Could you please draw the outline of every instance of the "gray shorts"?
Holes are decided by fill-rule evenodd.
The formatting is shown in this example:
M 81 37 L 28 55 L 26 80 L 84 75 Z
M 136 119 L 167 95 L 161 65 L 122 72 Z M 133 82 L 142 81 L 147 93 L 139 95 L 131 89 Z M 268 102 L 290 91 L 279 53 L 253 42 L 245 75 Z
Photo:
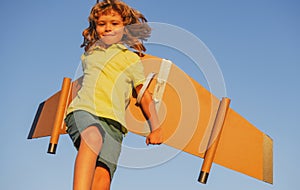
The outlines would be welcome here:
M 123 134 L 120 129 L 122 128 L 121 124 L 113 120 L 96 116 L 86 111 L 79 110 L 68 114 L 65 120 L 67 127 L 67 131 L 71 138 L 75 146 L 78 150 L 80 143 L 81 138 L 80 137 L 81 132 L 90 126 L 97 126 L 102 136 L 103 140 L 103 144 L 100 152 L 98 158 L 96 165 L 104 167 L 110 172 L 111 180 L 117 167 L 118 159 L 120 155 L 121 150 L 121 146 L 123 138 Z

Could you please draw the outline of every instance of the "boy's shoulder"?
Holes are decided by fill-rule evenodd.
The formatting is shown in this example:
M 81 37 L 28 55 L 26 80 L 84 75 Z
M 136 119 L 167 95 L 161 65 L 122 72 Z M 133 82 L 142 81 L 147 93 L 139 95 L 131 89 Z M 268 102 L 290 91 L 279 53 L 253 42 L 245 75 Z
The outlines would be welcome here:
M 123 52 L 125 53 L 126 58 L 132 62 L 136 62 L 140 60 L 140 57 L 137 52 L 135 52 L 129 49 L 125 49 Z

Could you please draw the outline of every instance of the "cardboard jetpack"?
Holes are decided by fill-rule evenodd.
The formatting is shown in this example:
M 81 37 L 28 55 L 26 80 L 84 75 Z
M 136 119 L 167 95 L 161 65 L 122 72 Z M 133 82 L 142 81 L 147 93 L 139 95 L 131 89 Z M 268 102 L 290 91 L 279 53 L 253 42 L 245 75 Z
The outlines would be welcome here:
M 149 83 L 148 89 L 152 95 L 155 102 L 161 126 L 164 133 L 164 144 L 204 159 L 198 181 L 205 184 L 207 180 L 213 162 L 217 164 L 271 184 L 273 183 L 273 142 L 271 138 L 262 132 L 235 111 L 229 107 L 230 99 L 225 97 L 220 100 L 175 65 L 171 61 L 149 55 L 143 55 L 142 60 L 144 66 L 145 76 L 152 72 L 156 73 L 154 78 L 146 78 Z M 72 82 L 70 78 L 64 78 L 62 88 L 48 99 L 42 102 L 39 106 L 27 139 L 51 136 L 48 152 L 54 154 L 58 143 L 59 135 L 66 133 L 66 127 L 63 120 L 65 116 L 66 108 L 74 97 L 81 86 L 82 77 Z M 139 107 L 135 105 L 136 100 L 131 100 L 126 112 L 126 120 L 128 131 L 144 136 L 149 133 L 149 128 Z

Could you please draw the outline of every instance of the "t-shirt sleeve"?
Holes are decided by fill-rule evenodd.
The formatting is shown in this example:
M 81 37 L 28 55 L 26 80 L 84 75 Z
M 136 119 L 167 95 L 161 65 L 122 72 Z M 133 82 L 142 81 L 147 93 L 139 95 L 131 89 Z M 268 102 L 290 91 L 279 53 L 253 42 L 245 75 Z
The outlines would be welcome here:
M 134 87 L 136 87 L 141 84 L 143 84 L 145 80 L 144 69 L 142 62 L 139 56 L 133 53 L 128 57 L 128 61 L 130 61 L 130 67 L 128 69 L 129 74 L 132 81 Z

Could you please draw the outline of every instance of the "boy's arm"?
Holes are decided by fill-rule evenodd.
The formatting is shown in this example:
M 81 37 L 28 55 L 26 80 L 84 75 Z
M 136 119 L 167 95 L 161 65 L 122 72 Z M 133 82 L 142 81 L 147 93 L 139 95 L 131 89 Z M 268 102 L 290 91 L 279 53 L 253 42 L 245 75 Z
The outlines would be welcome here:
M 146 143 L 147 145 L 152 144 L 161 144 L 163 140 L 162 130 L 159 126 L 159 122 L 154 102 L 151 95 L 148 90 L 145 90 L 145 91 L 142 97 L 139 105 L 143 113 L 150 125 L 150 133 L 146 138 Z M 143 85 L 140 85 L 136 87 L 136 91 L 138 95 Z

